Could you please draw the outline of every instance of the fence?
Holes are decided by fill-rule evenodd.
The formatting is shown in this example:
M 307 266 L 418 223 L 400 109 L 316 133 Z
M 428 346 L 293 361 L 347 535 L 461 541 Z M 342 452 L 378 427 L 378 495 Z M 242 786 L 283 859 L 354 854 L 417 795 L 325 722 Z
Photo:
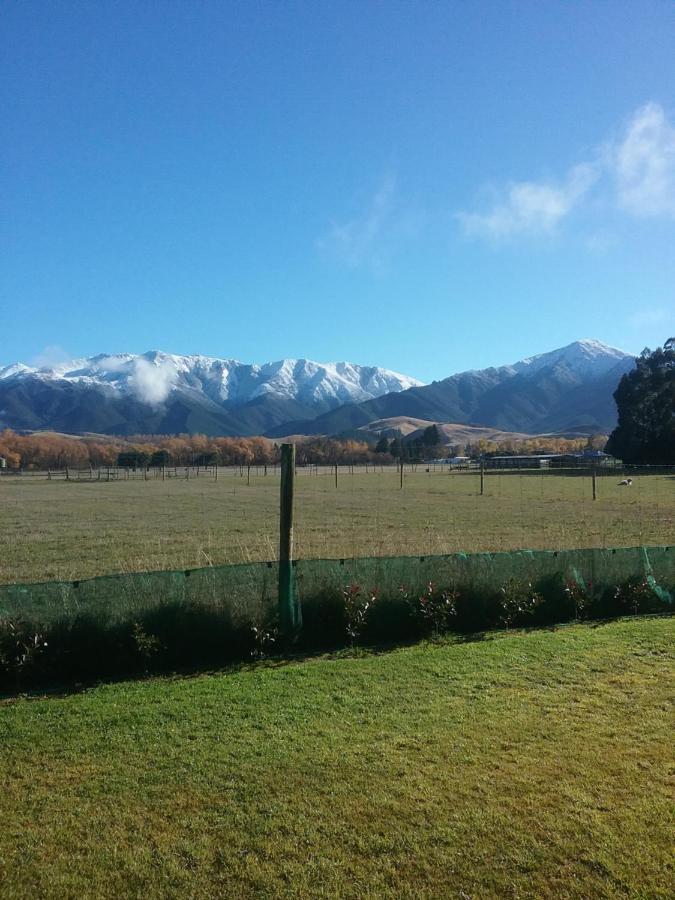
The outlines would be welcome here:
M 435 462 L 408 462 L 388 464 L 369 463 L 305 464 L 296 466 L 296 476 L 321 477 L 337 481 L 336 486 L 347 476 L 397 474 L 409 475 L 423 473 L 430 477 L 478 475 L 482 470 L 487 478 L 499 475 L 577 476 L 611 478 L 635 474 L 675 474 L 675 466 L 641 466 L 625 464 L 613 459 L 611 464 L 531 464 L 520 461 L 513 465 L 503 462 L 473 460 L 465 463 Z M 152 481 L 174 479 L 209 478 L 214 480 L 230 477 L 248 479 L 264 476 L 279 477 L 280 463 L 223 465 L 169 465 L 160 467 L 88 466 L 67 466 L 43 469 L 0 469 L 0 478 L 8 481 L 20 479 L 105 482 L 110 481 Z
M 500 625 L 555 624 L 584 615 L 596 618 L 616 615 L 671 612 L 675 595 L 675 547 L 640 547 L 603 550 L 462 554 L 435 557 L 299 560 L 293 566 L 303 627 L 294 631 L 295 650 L 328 649 L 355 642 L 408 641 L 430 633 L 429 626 L 472 633 Z M 0 691 L 17 691 L 29 685 L 88 680 L 191 667 L 203 668 L 289 648 L 275 627 L 280 565 L 273 562 L 170 572 L 157 572 L 101 577 L 89 580 L 0 586 Z
M 536 480 L 531 473 L 448 472 L 445 477 L 401 468 L 393 486 L 390 473 L 350 472 L 342 489 L 339 469 L 323 471 L 313 466 L 295 486 L 294 447 L 285 444 L 282 454 L 281 492 L 272 473 L 233 472 L 217 484 L 218 469 L 206 475 L 213 507 L 221 514 L 239 484 L 240 513 L 251 518 L 254 532 L 266 518 L 268 534 L 280 535 L 278 560 L 236 565 L 185 566 L 177 569 L 0 585 L 0 683 L 32 673 L 35 678 L 87 678 L 121 674 L 158 661 L 160 668 L 217 662 L 263 652 L 275 639 L 277 610 L 281 639 L 314 647 L 337 646 L 347 638 L 408 639 L 424 632 L 423 623 L 456 614 L 458 630 L 477 630 L 517 621 L 536 611 L 539 622 L 560 622 L 576 616 L 582 608 L 593 616 L 671 610 L 675 588 L 675 553 L 669 545 L 467 553 L 367 554 L 368 534 L 384 529 L 386 544 L 392 549 L 392 535 L 383 508 L 404 524 L 419 527 L 419 513 L 440 497 L 437 519 L 425 521 L 427 533 L 447 531 L 449 509 L 455 516 L 466 546 L 469 513 L 473 507 L 484 530 L 492 523 L 487 513 L 532 506 L 539 487 L 541 509 L 548 517 L 553 512 L 543 490 L 544 478 L 569 485 L 555 506 L 568 505 L 577 518 L 584 502 L 606 516 L 613 505 L 598 503 L 598 473 L 543 474 Z M 121 541 L 131 536 L 146 544 L 158 518 L 149 501 L 166 492 L 166 469 L 150 478 L 155 486 L 134 484 L 132 491 L 117 489 L 121 469 L 103 486 L 87 482 L 64 494 L 50 471 L 46 487 L 32 475 L 19 492 L 25 513 L 31 502 L 38 514 L 33 542 L 16 542 L 16 558 L 4 553 L 5 564 L 16 566 L 28 545 L 44 566 L 52 562 L 45 550 L 46 519 L 50 511 L 56 557 L 67 556 L 82 571 L 78 545 L 69 541 L 69 532 L 87 521 L 86 511 L 100 516 L 101 498 L 122 512 Z M 293 515 L 296 487 L 301 501 L 313 498 L 314 519 L 302 520 L 309 504 L 298 503 L 300 532 L 326 531 L 330 518 L 328 497 L 338 498 L 360 544 L 361 554 L 334 558 L 293 558 Z M 167 496 L 188 512 L 204 492 L 189 485 L 189 469 Z M 672 527 L 672 474 L 655 476 L 668 495 L 664 510 Z M 628 483 L 621 495 L 613 472 L 615 497 L 636 497 Z M 77 482 L 76 473 L 67 470 L 66 481 Z M 179 544 L 185 535 L 179 526 L 175 535 Z M 65 503 L 68 497 L 78 500 L 69 510 Z M 20 528 L 26 523 L 18 516 L 12 523 Z M 585 489 L 590 478 L 592 499 Z M 373 511 L 374 499 L 383 505 Z
M 627 469 L 620 473 L 585 469 L 484 471 L 422 466 L 370 467 L 298 467 L 296 481 L 295 552 L 297 558 L 435 556 L 463 552 L 586 548 L 669 544 L 675 540 L 675 470 L 651 467 Z M 71 580 L 118 572 L 199 568 L 208 565 L 275 560 L 278 552 L 279 469 L 252 467 L 174 469 L 139 471 L 116 469 L 95 471 L 91 482 L 88 469 L 65 473 L 11 475 L 0 477 L 0 533 L 4 537 L 0 559 L 0 583 L 56 579 Z M 634 480 L 631 487 L 619 486 L 624 474 Z
M 544 579 L 560 577 L 598 592 L 632 579 L 650 579 L 668 603 L 675 586 L 675 548 L 666 546 L 623 548 L 459 554 L 434 556 L 293 560 L 293 567 L 300 601 L 306 603 L 321 593 L 339 592 L 347 585 L 356 584 L 381 595 L 395 595 L 402 587 L 415 594 L 423 591 L 429 583 L 442 585 L 471 584 L 478 592 L 493 593 L 509 581 L 537 583 Z M 81 580 L 0 585 L 0 617 L 28 617 L 41 625 L 89 613 L 113 622 L 125 620 L 145 610 L 174 603 L 217 607 L 226 606 L 238 615 L 277 604 L 278 562 L 203 567 L 198 569 L 121 574 Z

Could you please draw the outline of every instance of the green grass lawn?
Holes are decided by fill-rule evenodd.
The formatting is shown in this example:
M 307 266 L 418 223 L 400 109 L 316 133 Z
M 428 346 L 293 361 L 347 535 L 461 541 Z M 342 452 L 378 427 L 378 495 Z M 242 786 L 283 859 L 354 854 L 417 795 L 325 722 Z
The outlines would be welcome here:
M 673 873 L 673 722 L 675 620 L 646 618 L 527 632 L 496 633 L 474 642 L 445 641 L 372 654 L 253 666 L 227 673 L 101 686 L 77 695 L 0 703 L 0 897 L 17 897 L 463 897 L 672 897 Z
M 406 473 L 404 490 L 399 490 L 398 474 L 391 471 L 341 476 L 336 490 L 332 475 L 298 475 L 296 493 L 296 553 L 299 558 L 429 554 L 515 549 L 554 549 L 672 543 L 675 517 L 675 477 L 662 475 L 637 475 L 632 489 L 618 488 L 616 474 L 598 478 L 598 501 L 592 502 L 590 477 L 549 474 L 486 474 L 486 496 L 478 496 L 479 475 Z M 231 562 L 277 558 L 279 478 L 253 474 L 250 486 L 239 476 L 189 479 L 82 483 L 13 478 L 0 478 L 0 533 L 6 537 L 0 557 L 0 582 L 85 578 L 97 574 L 154 569 L 181 569 Z

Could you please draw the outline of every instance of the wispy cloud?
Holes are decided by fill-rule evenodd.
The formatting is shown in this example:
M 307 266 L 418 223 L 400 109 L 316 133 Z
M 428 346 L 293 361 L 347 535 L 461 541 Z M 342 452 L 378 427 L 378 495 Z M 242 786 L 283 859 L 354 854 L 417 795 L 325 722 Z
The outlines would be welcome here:
M 50 368 L 71 361 L 72 357 L 64 348 L 58 345 L 49 345 L 44 348 L 30 360 L 30 365 L 39 368 Z
M 163 403 L 167 398 L 177 378 L 176 368 L 166 360 L 154 364 L 139 356 L 134 362 L 134 370 L 129 379 L 129 386 L 140 400 L 151 405 L 157 405 Z
M 131 359 L 112 356 L 99 359 L 98 368 L 102 371 L 108 373 L 119 373 L 127 378 L 129 387 L 133 394 L 140 400 L 151 405 L 159 405 L 167 399 L 178 377 L 178 373 L 175 366 L 167 359 L 156 359 L 151 362 L 142 356 Z
M 509 183 L 497 193 L 497 198 L 484 211 L 460 211 L 455 215 L 466 235 L 497 240 L 519 235 L 544 235 L 552 233 L 568 215 L 583 204 L 592 190 L 604 185 L 604 201 L 634 216 L 665 216 L 675 218 L 675 127 L 670 123 L 662 106 L 654 102 L 650 102 L 635 111 L 620 139 L 607 142 L 599 147 L 592 159 L 573 166 L 559 182 L 541 181 L 523 181 Z
M 528 181 L 511 183 L 507 187 L 502 198 L 484 213 L 460 212 L 456 215 L 465 232 L 469 235 L 498 239 L 521 233 L 540 234 L 553 232 L 561 220 L 569 214 L 585 195 L 600 175 L 597 165 L 590 163 L 583 163 L 573 167 L 561 184 Z
M 392 223 L 395 208 L 396 188 L 396 178 L 392 173 L 388 173 L 362 212 L 357 216 L 344 222 L 334 222 L 325 235 L 317 240 L 317 246 L 320 251 L 339 260 L 351 268 L 358 268 L 365 264 L 377 266 L 381 264 L 383 259 L 382 243 Z
M 614 163 L 619 204 L 628 212 L 642 217 L 663 215 L 675 218 L 675 128 L 668 122 L 664 110 L 659 104 L 651 102 L 636 111 L 630 122 L 623 140 L 615 150 Z
M 668 326 L 675 323 L 675 313 L 668 309 L 657 307 L 652 308 L 644 308 L 637 311 L 630 316 L 629 322 L 632 327 L 639 328 L 658 326 Z

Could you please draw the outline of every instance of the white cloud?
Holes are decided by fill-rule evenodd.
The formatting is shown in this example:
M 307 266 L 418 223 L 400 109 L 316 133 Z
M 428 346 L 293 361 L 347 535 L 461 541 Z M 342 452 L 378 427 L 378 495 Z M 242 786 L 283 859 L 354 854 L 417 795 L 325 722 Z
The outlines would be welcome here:
M 658 103 L 650 102 L 636 111 L 629 124 L 625 137 L 615 151 L 614 162 L 618 202 L 626 211 L 638 216 L 666 216 L 675 217 L 675 128 L 668 121 L 664 110 Z
M 632 326 L 636 327 L 663 326 L 675 324 L 675 314 L 670 310 L 662 308 L 643 308 L 631 315 L 629 321 Z
M 512 183 L 507 187 L 504 197 L 484 213 L 459 212 L 457 216 L 465 232 L 469 235 L 499 239 L 521 233 L 538 234 L 553 232 L 561 220 L 570 213 L 586 194 L 599 176 L 598 165 L 590 163 L 583 163 L 573 167 L 562 184 L 523 181 Z
M 71 361 L 72 357 L 64 348 L 58 345 L 48 345 L 30 360 L 30 364 L 37 368 L 51 368 Z
M 131 389 L 141 401 L 154 405 L 160 404 L 166 400 L 177 377 L 177 372 L 167 359 L 154 365 L 144 358 L 140 357 L 134 360 L 132 373 L 129 379 L 129 385 Z
M 176 368 L 169 359 L 156 359 L 152 362 L 142 356 L 134 357 L 120 355 L 102 357 L 97 362 L 96 367 L 101 373 L 121 375 L 122 379 L 115 379 L 123 382 L 125 378 L 131 392 L 141 401 L 153 405 L 162 404 L 167 398 L 178 377 Z
M 342 223 L 334 223 L 326 234 L 317 241 L 317 248 L 335 257 L 352 268 L 357 268 L 367 263 L 377 265 L 381 264 L 381 240 L 391 220 L 395 205 L 396 179 L 392 174 L 388 174 L 361 215 Z
M 600 194 L 601 208 L 616 204 L 627 213 L 638 217 L 663 216 L 675 218 L 675 126 L 670 123 L 662 106 L 655 102 L 648 102 L 634 113 L 621 140 L 609 142 L 599 146 L 594 155 L 594 161 L 582 162 L 571 168 L 562 182 L 526 181 L 509 183 L 499 194 L 496 201 L 484 212 L 462 211 L 455 215 L 467 235 L 500 240 L 519 234 L 538 235 L 552 233 L 561 222 L 586 199 L 591 190 L 602 182 L 604 194 Z M 601 242 L 592 239 L 588 248 L 597 251 Z
M 100 371 L 109 372 L 123 372 L 129 368 L 129 361 L 123 358 L 116 356 L 109 356 L 99 359 L 96 365 Z

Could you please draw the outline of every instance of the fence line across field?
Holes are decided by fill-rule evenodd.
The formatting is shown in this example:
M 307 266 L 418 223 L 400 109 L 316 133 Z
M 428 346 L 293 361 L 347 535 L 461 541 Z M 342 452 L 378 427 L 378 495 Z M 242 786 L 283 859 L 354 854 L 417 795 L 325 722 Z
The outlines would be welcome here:
M 633 475 L 675 475 L 675 466 L 640 466 L 618 463 L 611 466 L 582 464 L 570 466 L 512 465 L 494 466 L 487 459 L 483 464 L 476 462 L 461 465 L 427 462 L 406 462 L 394 465 L 380 465 L 375 463 L 355 464 L 346 463 L 296 465 L 296 476 L 332 478 L 337 488 L 344 477 L 359 475 L 399 475 L 398 487 L 404 486 L 406 475 L 422 473 L 430 477 L 450 476 L 457 477 L 473 476 L 479 484 L 500 476 L 562 476 L 587 477 L 598 480 Z M 280 464 L 242 464 L 226 466 L 206 465 L 201 466 L 181 465 L 157 467 L 89 466 L 55 468 L 38 470 L 28 469 L 0 469 L 0 480 L 31 479 L 103 482 L 126 480 L 138 481 L 205 478 L 215 480 L 222 478 L 239 478 L 249 482 L 253 478 L 268 477 L 279 478 Z
M 298 465 L 295 469 L 295 547 L 298 558 L 411 556 L 482 552 L 672 544 L 675 537 L 675 467 L 624 467 L 612 469 L 587 467 L 483 469 L 413 463 L 400 466 L 369 465 Z M 0 532 L 13 536 L 0 556 L 0 582 L 24 582 L 44 578 L 82 578 L 105 574 L 256 562 L 274 559 L 278 550 L 280 471 L 273 463 L 230 466 L 142 468 L 82 466 L 0 475 Z

